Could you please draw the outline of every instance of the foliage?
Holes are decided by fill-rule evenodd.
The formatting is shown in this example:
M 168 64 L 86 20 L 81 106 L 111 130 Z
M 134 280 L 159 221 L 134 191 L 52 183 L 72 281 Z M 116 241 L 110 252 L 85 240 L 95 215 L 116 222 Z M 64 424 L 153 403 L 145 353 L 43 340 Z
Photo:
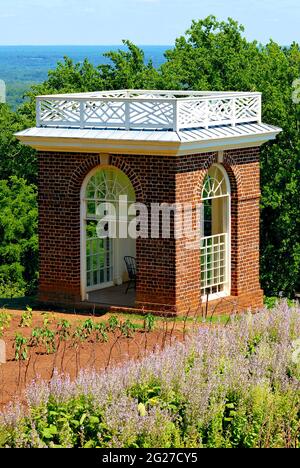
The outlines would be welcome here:
M 274 308 L 278 305 L 279 301 L 280 301 L 278 297 L 274 296 L 276 297 L 265 297 L 264 300 L 264 304 L 266 308 L 270 310 Z M 293 307 L 295 301 L 287 299 L 287 304 L 290 306 L 288 307 Z
M 281 302 L 271 311 L 264 311 L 256 315 L 246 314 L 239 320 L 233 320 L 229 326 L 203 327 L 183 343 L 176 343 L 162 351 L 157 351 L 139 362 L 132 362 L 120 367 L 98 373 L 84 370 L 73 383 L 68 376 L 55 374 L 49 384 L 37 379 L 26 391 L 27 399 L 25 406 L 10 406 L 0 414 L 0 446 L 13 447 L 70 447 L 129 448 L 146 447 L 179 448 L 188 447 L 213 448 L 300 448 L 299 426 L 300 422 L 300 372 L 299 349 L 294 350 L 300 338 L 300 309 L 295 306 L 289 308 L 286 302 Z
M 16 81 L 15 79 L 18 73 L 18 69 L 16 69 L 12 75 L 12 79 L 8 78 L 10 80 L 6 84 L 7 103 L 9 103 L 13 110 L 15 110 L 23 103 L 25 94 L 28 92 L 35 81 L 34 79 L 23 81 Z
M 120 325 L 120 330 L 123 336 L 124 336 L 127 338 L 128 338 L 132 337 L 135 331 L 135 325 L 129 320 L 124 321 L 126 322 L 121 322 Z
M 21 297 L 25 295 L 26 289 L 24 285 L 23 287 L 18 284 L 14 283 L 11 279 L 7 279 L 7 277 L 5 274 L 1 274 L 0 277 L 0 298 L 12 299 L 15 298 Z
M 37 177 L 37 167 L 35 151 L 32 149 L 21 144 L 14 135 L 17 132 L 34 125 L 34 114 L 27 116 L 22 112 L 13 112 L 6 104 L 0 104 L 0 179 L 8 179 L 12 176 L 22 179 L 25 179 L 29 184 L 36 183 Z
M 33 317 L 32 310 L 33 309 L 28 306 L 27 305 L 26 311 L 22 312 L 22 313 L 20 321 L 20 325 L 19 325 L 21 328 L 26 327 L 30 327 L 32 324 L 32 319 Z
M 35 327 L 32 332 L 30 342 L 30 346 L 35 347 L 43 346 L 47 354 L 55 353 L 57 348 L 56 343 L 56 336 L 58 335 L 60 341 L 66 333 L 65 329 L 62 333 L 62 328 L 60 325 L 55 331 L 49 328 L 49 326 L 54 320 L 54 315 L 50 313 L 43 313 L 43 327 Z M 67 322 L 63 326 L 65 327 Z
M 63 319 L 59 321 L 57 325 L 57 329 L 56 333 L 58 337 L 60 342 L 62 341 L 66 341 L 68 340 L 70 336 L 70 332 L 71 324 L 70 322 L 64 319 Z
M 105 323 L 101 322 L 96 324 L 95 324 L 94 328 L 95 332 L 95 336 L 96 342 L 101 342 L 105 343 L 108 342 L 108 331 L 107 326 Z
M 144 329 L 149 332 L 153 331 L 155 326 L 155 318 L 152 314 L 148 314 L 145 316 L 144 323 Z
M 15 360 L 18 361 L 23 361 L 27 360 L 28 354 L 28 338 L 27 338 L 20 333 L 16 333 L 15 338 L 14 346 L 15 350 Z
M 111 316 L 108 321 L 109 329 L 109 330 L 113 332 L 117 329 L 119 325 L 119 321 L 117 317 L 115 316 Z
M 0 338 L 2 338 L 4 333 L 5 329 L 9 328 L 12 317 L 11 316 L 6 310 L 1 310 L 0 313 Z
M 48 313 L 42 313 L 43 321 L 42 326 L 35 326 L 32 330 L 29 339 L 25 338 L 22 334 L 16 332 L 15 343 L 14 342 L 16 360 L 27 360 L 29 356 L 27 347 L 34 348 L 38 354 L 53 354 L 58 352 L 62 342 L 67 346 L 79 349 L 82 344 L 87 343 L 108 343 L 110 335 L 119 339 L 123 337 L 128 339 L 133 337 L 138 326 L 130 320 L 121 321 L 115 316 L 110 317 L 109 322 L 97 322 L 91 317 L 78 323 L 74 328 L 69 320 L 62 319 L 56 322 L 54 314 Z M 6 310 L 0 310 L 0 339 L 3 335 L 5 330 L 9 328 L 12 317 Z M 22 312 L 19 327 L 24 328 L 28 328 L 32 327 L 33 316 L 31 307 L 27 307 L 26 311 Z
M 136 325 L 128 319 L 123 322 L 118 320 L 117 316 L 111 316 L 109 319 L 107 324 L 103 322 L 97 323 L 91 318 L 88 319 L 81 323 L 76 327 L 72 336 L 73 342 L 73 346 L 77 347 L 81 343 L 86 341 L 97 342 L 107 342 L 109 338 L 108 332 L 115 333 L 119 331 L 121 335 L 127 338 L 131 338 L 136 330 Z
M 56 333 L 47 326 L 44 325 L 43 327 L 36 327 L 33 329 L 30 341 L 30 346 L 33 347 L 37 347 L 42 346 L 44 347 L 47 354 L 50 354 L 55 353 L 56 349 Z
M 44 312 L 42 313 L 43 321 L 43 326 L 46 327 L 53 322 L 55 318 L 54 314 L 48 312 Z
M 0 283 L 14 286 L 13 292 L 11 287 L 2 289 L 2 293 L 10 293 L 14 296 L 19 292 L 25 291 L 29 293 L 34 289 L 37 278 L 37 250 L 38 246 L 37 237 L 37 221 L 36 188 L 34 185 L 30 185 L 23 179 L 13 176 L 6 180 L 0 180 Z

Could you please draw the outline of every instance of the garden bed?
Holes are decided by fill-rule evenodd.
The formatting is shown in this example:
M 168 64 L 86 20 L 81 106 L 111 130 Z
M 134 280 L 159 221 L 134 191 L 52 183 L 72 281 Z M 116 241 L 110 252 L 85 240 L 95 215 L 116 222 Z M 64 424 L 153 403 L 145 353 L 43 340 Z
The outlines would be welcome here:
M 23 397 L 16 400 L 0 412 L 0 447 L 60 447 L 179 448 L 184 447 L 217 448 L 300 448 L 300 307 L 283 301 L 271 310 L 265 310 L 255 315 L 248 313 L 236 318 L 232 317 L 228 326 L 205 326 L 186 334 L 185 323 L 173 321 L 173 327 L 167 331 L 163 320 L 155 330 L 151 317 L 146 325 L 137 317 L 135 336 L 120 336 L 119 347 L 110 345 L 111 357 L 99 362 L 99 369 L 95 369 L 88 358 L 82 366 L 72 367 L 71 361 L 66 364 L 73 374 L 61 374 L 59 367 L 53 373 L 55 353 L 50 357 L 34 353 L 50 361 L 45 379 L 38 378 L 27 386 Z M 108 341 L 129 329 L 129 322 L 124 329 L 126 320 L 116 323 L 116 318 L 106 317 L 110 328 Z M 74 324 L 76 332 L 88 323 L 86 317 L 81 324 Z M 93 348 L 97 346 L 92 342 L 84 345 Z M 102 318 L 93 320 L 101 323 Z M 132 346 L 138 347 L 133 353 Z M 157 343 L 156 351 L 151 352 Z M 130 356 L 138 359 L 129 360 Z
M 183 322 L 155 319 L 149 315 L 146 319 L 138 316 L 128 317 L 121 314 L 117 315 L 108 314 L 98 317 L 72 314 L 23 311 L 7 311 L 1 310 L 0 314 L 6 314 L 9 322 L 4 329 L 3 338 L 6 344 L 7 363 L 0 365 L 0 407 L 17 397 L 23 399 L 23 389 L 33 380 L 43 379 L 47 381 L 51 379 L 55 369 L 60 373 L 68 373 L 72 379 L 76 379 L 81 369 L 104 369 L 132 359 L 139 359 L 157 347 L 163 348 L 166 344 L 170 344 L 175 337 L 182 338 L 184 326 Z

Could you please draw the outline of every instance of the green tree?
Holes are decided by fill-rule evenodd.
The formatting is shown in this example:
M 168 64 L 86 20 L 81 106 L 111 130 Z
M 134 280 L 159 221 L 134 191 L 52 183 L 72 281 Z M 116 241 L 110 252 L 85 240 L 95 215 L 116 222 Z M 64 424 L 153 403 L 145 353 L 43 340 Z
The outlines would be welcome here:
M 24 179 L 12 176 L 7 180 L 0 180 L 0 272 L 1 294 L 5 296 L 5 290 L 9 295 L 12 288 L 15 292 L 14 295 L 25 293 L 31 293 L 36 286 L 37 274 L 37 251 L 38 247 L 37 236 L 37 216 L 36 187 L 27 183 Z
M 185 35 L 176 40 L 175 48 L 166 53 L 167 62 L 161 66 L 161 86 L 178 89 L 250 91 L 261 91 L 263 95 L 263 118 L 266 122 L 283 127 L 283 132 L 275 142 L 263 146 L 261 157 L 262 181 L 262 197 L 261 236 L 262 240 L 261 273 L 262 284 L 267 294 L 277 294 L 282 290 L 288 295 L 293 295 L 294 290 L 300 290 L 300 205 L 299 201 L 300 185 L 300 145 L 299 122 L 300 108 L 292 102 L 292 84 L 295 79 L 300 77 L 300 47 L 295 43 L 288 47 L 282 47 L 272 41 L 264 47 L 255 41 L 249 43 L 243 36 L 243 27 L 231 19 L 219 22 L 215 17 L 211 16 L 203 20 L 195 21 Z
M 31 182 L 36 182 L 37 171 L 36 154 L 34 150 L 21 144 L 13 134 L 17 132 L 34 125 L 34 115 L 32 115 L 28 118 L 20 112 L 13 112 L 6 104 L 0 104 L 0 179 L 7 179 L 13 175 L 23 178 Z

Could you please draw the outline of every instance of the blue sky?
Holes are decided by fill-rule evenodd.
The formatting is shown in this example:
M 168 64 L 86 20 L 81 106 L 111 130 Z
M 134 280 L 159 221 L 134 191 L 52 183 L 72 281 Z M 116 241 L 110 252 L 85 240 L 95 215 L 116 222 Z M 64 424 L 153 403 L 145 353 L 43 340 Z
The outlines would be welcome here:
M 120 44 L 122 39 L 127 38 L 138 44 L 173 44 L 175 38 L 182 34 L 190 25 L 192 19 L 202 18 L 210 14 L 215 14 L 218 18 L 225 19 L 230 15 L 246 26 L 246 35 L 250 40 L 255 38 L 264 43 L 268 41 L 270 37 L 282 44 L 288 44 L 295 40 L 300 42 L 300 0 L 294 0 L 0 0 L 0 45 L 14 45 L 75 44 L 90 45 L 105 44 Z

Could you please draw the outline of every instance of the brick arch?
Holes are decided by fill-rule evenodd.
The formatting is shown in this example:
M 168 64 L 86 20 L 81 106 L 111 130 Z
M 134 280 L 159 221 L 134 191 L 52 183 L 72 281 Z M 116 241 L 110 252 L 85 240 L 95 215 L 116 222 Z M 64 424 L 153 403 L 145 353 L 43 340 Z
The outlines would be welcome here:
M 230 155 L 226 156 L 224 154 L 224 159 L 223 163 L 218 163 L 216 155 L 212 154 L 205 162 L 198 178 L 195 190 L 195 194 L 194 196 L 196 203 L 200 203 L 204 180 L 210 167 L 214 164 L 219 164 L 223 166 L 229 178 L 232 198 L 238 198 L 242 191 L 242 179 L 238 169 L 236 168 L 234 159 Z
M 197 179 L 197 181 L 194 192 L 194 202 L 197 204 L 201 203 L 201 198 L 204 180 L 209 169 L 213 164 L 217 163 L 217 154 L 215 153 L 209 153 L 206 158 L 203 162 L 201 170 Z
M 125 162 L 123 158 L 118 156 L 112 155 L 110 159 L 110 163 L 112 166 L 117 168 L 124 172 L 130 180 L 133 187 L 135 191 L 136 199 L 137 202 L 141 202 L 141 204 L 144 200 L 144 194 L 142 185 L 140 180 L 133 169 L 131 168 L 129 164 Z
M 231 195 L 233 198 L 238 197 L 241 195 L 242 189 L 242 177 L 239 170 L 240 169 L 236 166 L 236 162 L 233 157 L 230 153 L 226 152 L 225 154 L 224 152 L 224 160 L 222 164 L 226 171 L 228 175 L 230 181 L 231 189 Z
M 68 188 L 67 192 L 69 196 L 77 196 L 80 191 L 83 181 L 86 176 L 92 169 L 101 164 L 101 155 L 94 155 L 84 160 L 80 165 L 72 174 L 69 180 Z
M 241 185 L 241 181 L 239 175 L 236 170 L 234 171 L 231 165 L 224 161 L 224 162 L 219 165 L 223 166 L 228 176 L 230 184 L 231 196 L 232 200 L 234 197 L 234 199 L 238 198 L 238 196 L 240 189 Z
M 98 166 L 101 168 L 101 165 L 104 166 L 110 165 L 119 169 L 127 175 L 132 184 L 135 191 L 137 201 L 142 202 L 144 198 L 142 187 L 139 179 L 133 170 L 120 158 L 110 157 L 107 164 L 103 164 L 101 160 L 101 155 L 96 155 L 88 158 L 74 171 L 70 178 L 67 192 L 69 196 L 77 196 L 81 189 L 82 184 L 85 178 L 91 170 Z

